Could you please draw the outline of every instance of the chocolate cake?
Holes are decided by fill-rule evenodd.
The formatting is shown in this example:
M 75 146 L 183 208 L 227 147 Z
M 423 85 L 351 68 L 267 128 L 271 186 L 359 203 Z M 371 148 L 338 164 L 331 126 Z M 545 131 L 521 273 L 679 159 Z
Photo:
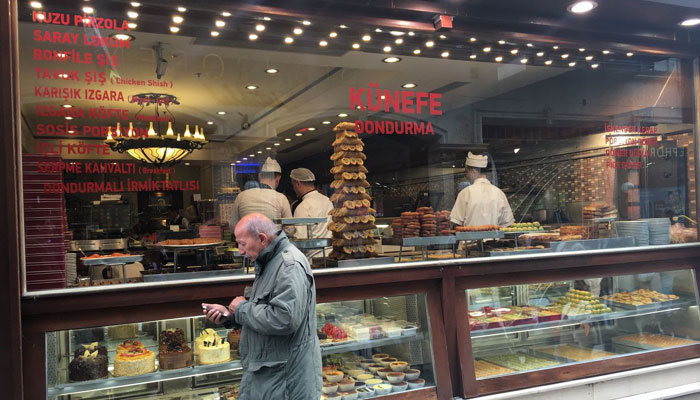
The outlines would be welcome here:
M 161 332 L 159 346 L 159 363 L 160 369 L 176 369 L 188 367 L 193 364 L 193 358 L 191 349 L 186 344 L 184 333 L 181 329 L 170 329 Z
M 84 381 L 104 378 L 108 376 L 108 366 L 107 349 L 103 346 L 99 346 L 97 342 L 86 345 L 82 345 L 77 348 L 74 353 L 74 358 L 69 365 L 69 379 L 72 381 Z

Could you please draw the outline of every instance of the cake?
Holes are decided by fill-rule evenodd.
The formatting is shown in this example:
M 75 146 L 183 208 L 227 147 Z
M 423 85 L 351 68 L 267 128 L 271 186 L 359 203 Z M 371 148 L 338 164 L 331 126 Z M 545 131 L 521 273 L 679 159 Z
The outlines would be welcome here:
M 201 333 L 205 336 L 200 335 L 196 342 L 196 351 L 198 363 L 202 365 L 215 364 L 229 361 L 231 358 L 230 349 L 230 345 L 225 338 L 221 338 L 216 332 L 210 329 L 207 329 Z
M 617 339 L 623 341 L 637 343 L 641 345 L 645 345 L 657 347 L 672 347 L 677 346 L 697 344 L 697 341 L 658 334 L 642 333 L 620 337 Z
M 540 352 L 555 355 L 576 361 L 582 361 L 591 360 L 615 356 L 617 354 L 589 348 L 585 348 L 569 345 L 565 345 L 561 346 L 555 346 L 536 349 Z
M 184 333 L 181 329 L 169 329 L 161 333 L 159 347 L 159 363 L 160 369 L 175 369 L 188 367 L 193 364 L 192 350 L 186 345 Z
M 140 375 L 155 371 L 155 354 L 151 351 L 142 346 L 139 342 L 128 341 L 121 344 L 118 348 L 114 361 L 114 368 L 113 372 L 114 376 L 133 376 Z
M 125 339 L 137 337 L 138 333 L 138 324 L 125 324 L 121 325 L 111 326 L 107 328 L 108 336 L 112 339 Z
M 79 346 L 74 353 L 74 358 L 69 365 L 69 379 L 72 381 L 85 381 L 108 377 L 108 366 L 107 349 L 103 346 L 99 346 L 96 341 L 90 344 Z
M 136 341 L 131 339 L 127 339 L 116 347 L 116 353 L 118 354 L 120 353 L 129 351 L 135 348 L 144 347 L 140 341 Z

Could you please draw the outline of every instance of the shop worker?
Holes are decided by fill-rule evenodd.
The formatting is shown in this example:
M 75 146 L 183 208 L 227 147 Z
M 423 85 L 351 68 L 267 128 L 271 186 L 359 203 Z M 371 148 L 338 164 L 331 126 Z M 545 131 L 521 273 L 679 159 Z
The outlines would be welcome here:
M 228 329 L 239 325 L 242 329 L 239 348 L 243 373 L 238 400 L 308 400 L 320 398 L 322 382 L 320 345 L 316 333 L 316 290 L 310 266 L 305 256 L 293 245 L 282 231 L 277 231 L 276 225 L 264 215 L 255 213 L 243 217 L 235 228 L 235 235 L 238 241 L 239 253 L 255 263 L 255 278 L 249 300 L 239 296 L 233 299 L 228 307 L 216 304 L 201 304 L 209 310 L 204 312 L 208 319 L 216 324 L 223 323 Z
M 328 228 L 329 213 L 334 207 L 329 198 L 316 190 L 315 185 L 315 177 L 312 171 L 306 168 L 298 168 L 291 171 L 290 176 L 293 189 L 299 199 L 296 207 L 293 212 L 294 218 L 307 218 L 311 217 L 326 218 L 326 222 L 314 225 L 311 230 L 311 238 L 331 238 L 332 235 Z M 301 238 L 308 238 L 306 226 L 297 226 L 296 231 L 296 237 Z M 321 255 L 320 249 L 307 254 L 309 258 Z
M 514 221 L 513 213 L 506 197 L 502 190 L 490 183 L 483 171 L 487 166 L 488 160 L 487 155 L 474 155 L 469 151 L 465 166 L 467 177 L 471 184 L 460 191 L 451 212 L 451 222 L 457 225 L 466 226 L 494 225 L 505 226 L 511 225 Z
M 233 204 L 231 227 L 235 227 L 239 220 L 245 216 L 254 213 L 259 213 L 264 215 L 271 219 L 280 218 L 291 218 L 292 214 L 289 202 L 285 195 L 276 191 L 276 189 L 280 182 L 282 170 L 278 162 L 268 157 L 262 166 L 258 176 L 260 187 L 258 188 L 253 187 L 238 194 Z

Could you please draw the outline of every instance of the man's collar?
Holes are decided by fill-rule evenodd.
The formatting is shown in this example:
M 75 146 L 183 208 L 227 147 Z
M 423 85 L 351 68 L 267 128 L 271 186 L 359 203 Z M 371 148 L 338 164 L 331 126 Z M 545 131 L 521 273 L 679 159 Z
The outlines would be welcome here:
M 279 231 L 276 239 L 270 243 L 262 250 L 258 256 L 255 261 L 256 269 L 256 274 L 261 272 L 264 267 L 278 252 L 288 241 L 288 239 L 286 235 L 283 231 Z
M 490 183 L 488 179 L 484 177 L 480 177 L 476 179 L 473 184 L 480 183 Z

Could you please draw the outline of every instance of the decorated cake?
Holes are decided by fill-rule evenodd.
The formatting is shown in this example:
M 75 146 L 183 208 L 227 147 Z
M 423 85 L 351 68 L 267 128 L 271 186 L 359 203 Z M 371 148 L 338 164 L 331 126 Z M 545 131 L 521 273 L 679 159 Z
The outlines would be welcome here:
M 161 333 L 159 347 L 159 363 L 160 369 L 177 369 L 191 366 L 193 362 L 192 350 L 186 345 L 184 332 L 180 329 L 169 329 Z
M 371 207 L 371 197 L 366 189 L 370 186 L 366 178 L 367 170 L 363 163 L 367 156 L 363 153 L 364 144 L 355 131 L 354 124 L 343 121 L 335 127 L 336 139 L 333 143 L 334 153 L 330 156 L 335 165 L 331 170 L 335 180 L 330 185 L 336 191 L 330 198 L 335 208 L 329 212 L 333 221 L 328 225 L 333 235 L 332 242 L 333 250 L 328 258 L 340 260 L 367 258 L 376 256 L 374 244 L 375 214 L 376 210 Z
M 130 340 L 118 346 L 116 355 L 114 361 L 114 368 L 113 372 L 114 376 L 133 376 L 140 375 L 155 371 L 155 354 L 151 351 L 147 349 L 138 342 L 130 341 Z
M 110 326 L 107 328 L 108 336 L 112 339 L 125 339 L 137 337 L 138 333 L 138 324 L 125 324 L 123 325 Z
M 108 366 L 107 349 L 103 346 L 99 346 L 97 342 L 93 343 L 79 346 L 74 353 L 74 358 L 69 365 L 69 379 L 72 381 L 84 381 L 108 377 Z
M 220 363 L 229 361 L 231 358 L 230 349 L 230 345 L 225 338 L 221 338 L 213 329 L 205 329 L 200 336 L 195 342 L 195 351 L 197 355 L 198 363 L 203 365 Z

